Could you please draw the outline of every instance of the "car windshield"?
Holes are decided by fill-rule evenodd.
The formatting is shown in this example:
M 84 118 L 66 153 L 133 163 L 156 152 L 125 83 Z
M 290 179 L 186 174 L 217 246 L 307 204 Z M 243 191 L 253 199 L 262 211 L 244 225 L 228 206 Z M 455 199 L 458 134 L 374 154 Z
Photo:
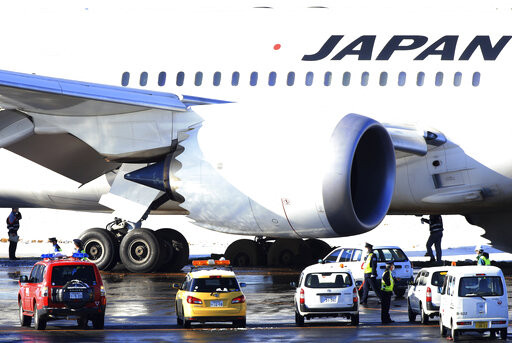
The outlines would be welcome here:
M 346 288 L 352 286 L 352 279 L 348 273 L 311 273 L 307 275 L 305 281 L 305 287 L 312 288 Z
M 461 278 L 459 286 L 459 296 L 464 297 L 471 297 L 494 296 L 503 296 L 503 287 L 501 279 L 499 276 L 475 276 L 473 277 L 465 277 Z
M 444 283 L 444 279 L 446 278 L 447 272 L 448 271 L 439 271 L 433 273 L 431 283 L 433 286 L 437 286 L 439 287 L 443 285 Z
M 396 262 L 404 262 L 408 261 L 408 259 L 404 252 L 400 249 L 394 248 L 378 248 L 380 249 L 375 249 L 375 252 L 377 256 L 378 262 L 387 262 L 391 261 Z
M 96 280 L 93 266 L 89 265 L 62 265 L 60 266 L 54 266 L 52 270 L 52 278 L 51 282 L 53 286 L 63 286 L 68 282 L 72 280 L 79 280 L 91 286 L 96 284 Z
M 235 292 L 240 290 L 238 283 L 236 278 L 198 278 L 192 280 L 191 285 L 189 291 L 194 292 Z

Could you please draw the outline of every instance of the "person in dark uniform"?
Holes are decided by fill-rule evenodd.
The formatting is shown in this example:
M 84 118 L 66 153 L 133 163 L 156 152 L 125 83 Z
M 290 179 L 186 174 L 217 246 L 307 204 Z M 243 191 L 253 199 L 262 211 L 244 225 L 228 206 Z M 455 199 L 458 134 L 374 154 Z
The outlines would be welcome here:
M 393 262 L 386 263 L 386 268 L 383 275 L 381 282 L 381 323 L 386 324 L 392 323 L 394 322 L 391 318 L 389 313 L 391 301 L 394 285 L 394 280 L 392 274 L 393 269 L 394 271 L 394 266 Z
M 53 246 L 54 250 L 54 252 L 62 252 L 62 250 L 59 245 L 58 246 L 57 239 L 55 237 L 51 237 L 50 239 L 49 237 L 49 242 L 51 242 Z
M 363 268 L 364 270 L 363 295 L 360 302 L 363 305 L 367 305 L 368 294 L 371 288 L 376 294 L 379 299 L 381 298 L 379 288 L 377 285 L 376 276 L 377 278 L 377 258 L 373 250 L 373 246 L 367 242 L 365 246 L 367 254 Z
M 10 243 L 9 248 L 9 260 L 17 260 L 15 254 L 19 237 L 17 234 L 20 225 L 19 221 L 23 218 L 18 208 L 12 208 L 12 210 L 6 221 L 7 225 L 9 240 Z
M 442 256 L 441 242 L 443 235 L 443 224 L 442 219 L 440 215 L 430 215 L 428 219 L 421 218 L 421 223 L 425 223 L 429 224 L 430 234 L 429 238 L 426 244 L 427 256 L 430 256 L 430 260 L 433 261 L 437 260 L 438 264 L 441 262 Z M 432 245 L 436 246 L 435 247 L 436 253 L 436 258 L 434 257 L 432 249 Z

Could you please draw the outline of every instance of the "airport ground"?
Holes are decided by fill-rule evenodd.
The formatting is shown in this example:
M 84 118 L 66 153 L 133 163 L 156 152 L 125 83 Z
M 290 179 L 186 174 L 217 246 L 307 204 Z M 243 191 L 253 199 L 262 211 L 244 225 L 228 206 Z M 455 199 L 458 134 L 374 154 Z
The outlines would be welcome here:
M 341 319 L 329 319 L 306 321 L 306 327 L 297 328 L 294 323 L 293 300 L 294 291 L 289 282 L 297 280 L 299 272 L 287 269 L 235 269 L 240 281 L 248 284 L 244 290 L 248 304 L 246 329 L 232 329 L 228 324 L 193 324 L 192 329 L 184 329 L 177 326 L 174 305 L 175 290 L 170 287 L 173 282 L 181 282 L 185 274 L 129 274 L 122 271 L 102 274 L 107 292 L 108 302 L 104 330 L 79 329 L 73 321 L 50 321 L 46 331 L 37 331 L 33 328 L 21 328 L 18 321 L 18 311 L 16 299 L 19 275 L 29 274 L 35 259 L 12 261 L 0 259 L 0 305 L 2 312 L 0 319 L 0 342 L 57 342 L 61 341 L 86 342 L 152 341 L 193 342 L 238 342 L 242 341 L 259 342 L 309 342 L 313 341 L 334 342 L 391 342 L 447 342 L 445 338 L 440 338 L 437 320 L 433 319 L 429 325 L 408 322 L 406 300 L 393 298 L 391 312 L 395 324 L 383 326 L 380 322 L 380 308 L 375 298 L 371 298 L 368 307 L 361 309 L 359 327 L 350 326 L 348 321 Z M 472 334 L 462 336 L 462 342 L 489 341 L 491 337 Z M 509 317 L 512 318 L 512 279 L 509 274 L 507 281 L 509 293 Z M 509 328 L 509 340 L 512 340 L 512 328 Z

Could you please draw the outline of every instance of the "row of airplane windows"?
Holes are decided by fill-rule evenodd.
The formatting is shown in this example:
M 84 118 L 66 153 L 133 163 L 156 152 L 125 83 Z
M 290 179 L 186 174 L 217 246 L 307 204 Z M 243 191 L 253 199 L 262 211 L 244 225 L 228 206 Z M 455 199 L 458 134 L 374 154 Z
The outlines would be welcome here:
M 257 86 L 259 82 L 267 84 L 270 86 L 275 86 L 277 81 L 277 72 L 270 72 L 268 75 L 268 80 L 260 81 L 260 76 L 258 72 L 251 72 L 249 80 L 249 86 Z M 462 72 L 454 72 L 452 81 L 445 82 L 445 74 L 442 72 L 436 72 L 434 82 L 435 86 L 441 86 L 445 83 L 449 83 L 453 82 L 454 86 L 459 87 L 462 83 Z M 198 86 L 205 85 L 203 72 L 196 72 L 193 78 L 193 85 Z M 322 76 L 322 81 L 324 86 L 332 86 L 333 72 L 326 72 Z M 292 86 L 296 85 L 296 72 L 289 72 L 286 77 L 286 86 Z M 367 86 L 369 82 L 370 76 L 370 72 L 363 72 L 360 78 L 356 82 L 363 86 Z M 384 86 L 388 85 L 390 75 L 386 72 L 381 72 L 379 76 L 379 85 Z M 415 76 L 415 82 L 417 86 L 423 86 L 425 83 L 425 72 L 418 72 Z M 240 82 L 240 73 L 235 71 L 231 74 L 230 81 L 232 86 L 239 86 Z M 307 86 L 312 86 L 315 78 L 314 72 L 306 72 L 304 83 Z M 342 78 L 342 86 L 348 86 L 351 84 L 352 76 L 351 72 L 344 72 Z M 397 85 L 403 87 L 406 83 L 407 76 L 406 72 L 399 72 L 397 79 Z M 181 71 L 176 74 L 176 86 L 183 86 L 185 82 L 185 73 Z M 220 86 L 222 78 L 221 72 L 215 72 L 213 75 L 212 86 Z M 472 86 L 476 87 L 480 85 L 480 72 L 473 72 L 471 80 Z M 139 86 L 145 86 L 148 84 L 148 72 L 141 72 L 139 80 Z M 167 73 L 162 71 L 158 76 L 158 86 L 165 86 L 167 79 Z M 128 86 L 130 82 L 130 72 L 123 72 L 121 82 L 122 86 Z

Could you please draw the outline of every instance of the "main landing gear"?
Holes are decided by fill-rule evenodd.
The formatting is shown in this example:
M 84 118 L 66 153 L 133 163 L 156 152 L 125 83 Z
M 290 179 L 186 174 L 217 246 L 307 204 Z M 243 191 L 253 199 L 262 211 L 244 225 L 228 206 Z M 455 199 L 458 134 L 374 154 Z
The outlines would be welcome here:
M 85 231 L 80 237 L 84 245 L 84 250 L 89 256 L 89 260 L 96 263 L 100 270 L 111 270 L 119 261 L 131 272 L 147 273 L 155 271 L 170 272 L 179 271 L 188 263 L 189 253 L 188 243 L 184 236 L 176 230 L 165 228 L 154 231 L 143 228 L 132 228 L 133 224 L 117 219 L 113 222 L 108 224 L 106 229 L 92 228 Z
M 309 239 L 305 240 L 299 239 L 283 239 L 257 238 L 256 240 L 242 239 L 236 241 L 229 245 L 225 252 L 225 257 L 230 260 L 233 265 L 242 267 L 253 266 L 295 267 L 301 268 L 314 263 L 326 256 L 332 250 L 330 246 L 323 241 L 316 239 Z

